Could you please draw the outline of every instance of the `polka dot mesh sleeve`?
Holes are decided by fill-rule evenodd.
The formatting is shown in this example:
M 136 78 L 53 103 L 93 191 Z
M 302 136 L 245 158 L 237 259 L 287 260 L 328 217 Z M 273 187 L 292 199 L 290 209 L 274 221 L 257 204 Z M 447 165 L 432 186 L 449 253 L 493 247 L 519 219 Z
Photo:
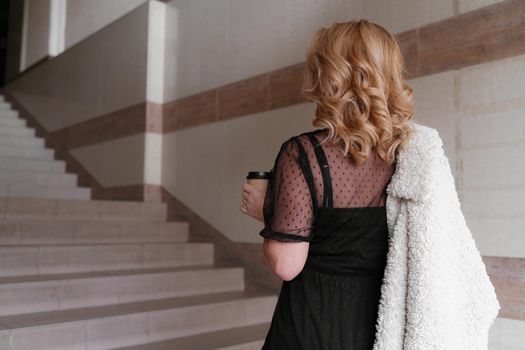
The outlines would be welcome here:
M 285 242 L 293 242 L 310 241 L 312 237 L 313 211 L 311 194 L 301 165 L 300 152 L 299 146 L 293 137 L 282 144 L 279 152 L 276 158 L 272 172 L 272 177 L 269 181 L 265 197 L 263 210 L 265 227 L 259 234 L 266 238 L 274 239 Z

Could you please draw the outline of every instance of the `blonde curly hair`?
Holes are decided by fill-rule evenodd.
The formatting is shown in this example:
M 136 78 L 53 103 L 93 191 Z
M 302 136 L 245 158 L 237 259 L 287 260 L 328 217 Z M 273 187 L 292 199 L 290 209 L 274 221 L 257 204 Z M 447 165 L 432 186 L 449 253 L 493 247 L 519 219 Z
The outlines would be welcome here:
M 331 142 L 343 145 L 343 155 L 348 155 L 358 164 L 366 160 L 373 149 L 381 159 L 391 164 L 395 161 L 397 151 L 405 146 L 412 131 L 410 120 L 413 114 L 413 89 L 404 82 L 404 59 L 395 38 L 384 28 L 361 18 L 361 20 L 333 24 L 327 28 L 318 29 L 307 50 L 307 65 L 301 93 L 304 98 L 317 104 L 313 126 L 328 129 L 328 135 L 322 142 Z

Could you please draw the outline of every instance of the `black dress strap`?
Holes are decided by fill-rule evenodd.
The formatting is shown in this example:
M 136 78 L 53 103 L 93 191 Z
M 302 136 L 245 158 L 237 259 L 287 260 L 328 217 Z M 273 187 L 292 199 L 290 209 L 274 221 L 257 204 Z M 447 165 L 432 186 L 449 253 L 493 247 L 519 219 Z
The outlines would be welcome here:
M 299 162 L 306 180 L 308 186 L 310 191 L 309 191 L 311 196 L 312 206 L 314 221 L 316 216 L 318 207 L 316 190 L 315 183 L 312 171 L 309 162 L 308 157 L 301 142 L 298 140 L 294 140 L 299 148 Z
M 321 170 L 323 181 L 323 198 L 322 207 L 333 207 L 333 197 L 332 184 L 330 172 L 329 167 L 326 156 L 322 147 L 318 139 L 311 133 L 307 133 L 308 136 L 311 142 L 319 165 Z

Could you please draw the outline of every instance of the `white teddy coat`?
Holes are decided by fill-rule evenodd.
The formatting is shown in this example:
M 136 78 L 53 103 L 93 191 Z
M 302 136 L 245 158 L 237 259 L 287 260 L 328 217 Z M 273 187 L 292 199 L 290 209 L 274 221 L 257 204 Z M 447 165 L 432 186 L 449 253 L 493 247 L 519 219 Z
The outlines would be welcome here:
M 462 213 L 448 159 L 442 147 L 442 141 L 436 129 L 412 122 L 415 131 L 406 148 L 399 152 L 395 171 L 387 188 L 386 206 L 389 235 L 389 246 L 386 269 L 382 285 L 375 339 L 373 350 L 486 350 L 488 345 L 488 331 L 501 308 L 483 262 Z

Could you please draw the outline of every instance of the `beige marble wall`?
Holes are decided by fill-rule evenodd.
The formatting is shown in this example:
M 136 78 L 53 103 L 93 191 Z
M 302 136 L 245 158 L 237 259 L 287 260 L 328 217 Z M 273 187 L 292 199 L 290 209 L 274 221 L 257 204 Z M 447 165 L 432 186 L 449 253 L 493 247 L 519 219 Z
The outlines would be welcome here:
M 166 4 L 159 1 L 151 1 L 149 4 L 148 33 L 147 64 L 147 80 L 146 85 L 147 91 L 146 95 L 147 101 L 158 103 L 164 103 L 164 80 L 167 78 L 164 71 L 166 54 L 165 54 L 167 30 L 166 17 Z
M 436 128 L 440 133 L 452 170 L 466 219 L 482 255 L 525 258 L 525 244 L 521 232 L 525 207 L 519 199 L 525 192 L 524 126 L 521 117 L 525 104 L 520 87 L 523 80 L 525 55 L 425 76 L 408 81 L 415 89 L 415 121 Z M 326 0 L 323 10 L 313 1 L 308 1 L 299 9 L 287 1 L 262 5 L 223 0 L 210 4 L 182 1 L 169 5 L 167 15 L 167 28 L 171 28 L 167 36 L 165 70 L 165 98 L 173 99 L 183 97 L 304 60 L 306 42 L 317 26 L 341 19 L 366 17 L 382 24 L 395 33 L 427 24 L 487 5 L 489 1 L 424 1 L 406 0 L 397 2 L 369 1 L 346 3 Z M 232 240 L 242 242 L 260 242 L 259 232 L 262 224 L 239 213 L 241 184 L 247 171 L 269 169 L 281 143 L 290 136 L 313 128 L 310 123 L 314 115 L 314 106 L 307 103 L 207 124 L 163 134 L 162 182 L 166 189 Z M 525 321 L 499 317 L 491 330 L 489 350 L 524 349 L 521 335 Z
M 456 102 L 456 93 L 455 88 L 458 77 L 457 71 L 447 71 L 449 72 L 440 73 L 409 80 L 408 83 L 413 87 L 415 95 L 414 108 L 415 106 L 415 114 L 414 119 L 423 124 L 437 129 L 443 141 L 445 152 L 449 160 L 453 174 L 457 177 L 460 166 L 456 161 L 457 144 L 455 132 L 458 116 Z
M 302 1 L 299 7 L 295 1 L 264 1 L 225 0 L 207 1 L 183 0 L 141 6 L 45 65 L 37 68 L 11 85 L 10 89 L 50 132 L 144 101 L 167 102 L 303 61 L 307 43 L 317 28 L 338 21 L 367 18 L 380 23 L 395 33 L 417 27 L 497 2 L 492 0 L 397 1 L 361 0 Z M 524 127 L 522 117 L 525 101 L 521 87 L 525 70 L 525 55 L 426 76 L 409 81 L 416 91 L 416 121 L 437 128 L 442 138 L 453 172 L 466 218 L 482 254 L 509 257 L 525 257 L 525 247 L 521 232 L 525 207 L 520 200 L 525 191 Z M 160 183 L 178 199 L 232 240 L 240 242 L 261 242 L 260 231 L 262 224 L 239 213 L 241 186 L 249 170 L 270 170 L 281 143 L 291 136 L 313 128 L 314 105 L 306 103 L 162 134 L 149 133 L 135 135 L 74 149 L 72 153 L 105 186 L 121 186 L 145 183 Z M 517 335 L 523 327 L 523 321 L 500 318 L 491 332 L 491 350 L 524 348 Z M 79 25 L 70 38 L 72 43 L 104 22 Z M 41 52 L 39 45 L 34 45 L 34 52 Z
M 52 132 L 96 118 L 103 115 L 142 103 L 146 100 L 149 3 L 136 8 L 110 25 L 101 30 L 47 62 L 33 69 L 6 86 L 15 97 L 37 120 L 48 131 Z M 154 184 L 160 184 L 160 165 L 152 158 L 146 163 L 157 168 L 145 170 L 145 135 L 142 134 L 79 148 L 74 148 L 71 153 L 105 186 L 134 185 L 144 183 L 145 179 L 155 179 Z M 150 158 L 153 150 L 160 150 L 159 141 L 148 141 Z M 143 111 L 142 121 L 147 117 Z M 135 117 L 131 122 L 137 122 Z M 80 6 L 80 2 L 73 2 Z
M 24 27 L 22 35 L 22 52 L 20 66 L 22 71 L 48 55 L 49 51 L 50 25 L 51 0 L 25 0 L 24 5 Z
M 144 101 L 146 90 L 146 61 L 148 6 L 143 5 L 103 30 L 46 63 L 32 70 L 8 85 L 10 91 L 48 130 L 52 131 L 90 119 Z
M 241 188 L 248 171 L 259 170 L 267 171 L 271 169 L 280 146 L 290 136 L 312 128 L 311 124 L 313 112 L 312 104 L 301 104 L 291 107 L 279 109 L 273 111 L 182 130 L 163 135 L 163 186 L 185 204 L 232 240 L 239 242 L 258 242 L 262 239 L 257 233 L 263 228 L 261 223 L 240 213 Z
M 398 0 L 394 1 L 374 0 L 363 0 L 363 17 L 380 24 L 393 33 L 397 33 L 418 27 L 450 17 L 454 15 L 454 0 L 442 0 L 438 1 L 430 0 Z
M 84 147 L 76 148 L 70 151 L 73 156 L 99 181 L 102 186 L 108 187 L 139 184 L 144 182 L 145 178 L 144 174 L 145 162 L 144 152 L 145 146 L 145 134 L 139 134 L 131 136 L 125 137 L 114 140 Z
M 497 318 L 489 332 L 489 350 L 523 350 L 525 347 L 523 344 L 523 334 L 525 334 L 525 322 L 520 320 L 516 320 L 504 318 Z
M 336 21 L 364 18 L 376 21 L 396 33 L 452 16 L 454 12 L 454 1 L 421 1 L 405 0 L 393 3 L 378 1 L 304 1 L 299 8 L 294 1 L 249 2 L 229 0 L 220 0 L 212 2 L 186 1 L 169 2 L 166 17 L 165 100 L 173 100 L 263 73 L 305 60 L 306 47 L 313 33 L 321 26 L 326 26 Z M 163 148 L 163 184 L 178 198 L 187 204 L 232 239 L 247 242 L 260 242 L 260 237 L 245 234 L 246 218 L 237 213 L 239 193 L 228 191 L 221 192 L 225 186 L 212 186 L 219 181 L 228 181 L 230 190 L 239 187 L 246 169 L 241 169 L 237 163 L 251 156 L 240 143 L 230 143 L 234 134 L 220 125 L 251 124 L 245 121 L 229 120 L 165 134 Z M 422 94 L 418 108 L 427 113 L 416 116 L 423 122 L 440 127 L 447 142 L 447 151 L 454 163 L 454 128 L 448 125 L 455 117 L 449 112 L 453 107 L 454 73 L 437 74 L 433 80 L 417 79 L 413 83 Z M 251 120 L 258 128 L 248 127 L 244 132 L 246 140 L 271 140 L 273 147 L 263 148 L 258 158 L 271 159 L 279 142 L 290 136 L 286 131 L 310 128 L 308 121 L 314 118 L 314 106 L 306 104 L 240 118 Z M 193 178 L 188 175 L 194 167 L 200 165 L 198 159 L 208 159 L 212 147 L 236 147 L 240 150 L 227 148 L 218 155 L 223 158 L 213 160 L 217 166 L 223 164 L 223 180 L 211 172 L 207 173 L 197 170 L 199 180 L 190 185 L 183 180 Z M 224 220 L 211 209 L 212 203 L 207 200 L 209 196 L 231 205 L 232 216 Z M 183 147 L 182 140 L 190 139 L 193 134 L 196 140 L 214 140 L 196 143 L 192 141 L 191 146 Z M 271 125 L 277 125 L 270 129 L 263 129 L 265 116 Z M 283 115 L 278 125 L 274 123 L 273 115 Z M 440 92 L 443 87 L 452 87 L 445 95 Z M 227 172 L 237 169 L 238 173 L 234 176 Z M 185 164 L 192 159 L 197 159 L 191 166 Z M 237 154 L 234 158 L 227 156 L 229 152 Z M 439 98 L 434 97 L 433 93 L 439 93 Z M 259 227 L 250 223 L 252 229 Z M 211 144 L 227 146 L 208 146 Z M 426 104 L 431 106 L 425 111 Z
M 520 199 L 525 192 L 525 147 L 525 125 L 522 116 L 525 106 L 525 96 L 519 87 L 524 78 L 525 64 L 525 55 L 473 66 L 454 71 L 422 77 L 411 81 L 415 91 L 416 117 L 425 124 L 437 128 L 444 142 L 445 150 L 452 167 L 463 210 L 482 255 L 514 257 L 525 258 L 525 241 L 521 233 L 525 215 L 525 206 Z
M 477 9 L 483 7 L 498 3 L 503 1 L 505 0 L 458 0 L 458 9 L 459 13 L 462 13 Z
M 235 0 L 197 1 L 183 0 L 168 2 L 167 26 L 169 38 L 167 44 L 165 94 L 164 101 L 169 101 L 296 63 L 304 60 L 307 43 L 317 28 L 328 25 L 332 22 L 360 18 L 363 14 L 361 0 L 357 1 L 334 0 L 324 1 L 305 0 L 298 3 L 292 0 L 249 1 Z
M 525 194 L 525 121 L 522 116 L 525 111 L 525 94 L 521 87 L 525 74 L 525 54 L 507 59 L 467 68 L 461 70 L 459 84 L 459 107 L 461 118 L 460 123 L 462 144 L 458 152 L 464 165 L 462 174 L 464 207 L 474 231 L 481 250 L 488 255 L 498 255 L 520 257 L 525 257 L 525 240 L 522 233 L 522 228 L 525 223 L 525 203 L 522 199 Z
M 148 1 L 149 0 L 71 0 L 67 0 L 67 10 L 65 34 L 65 41 L 66 49 L 77 43 L 113 22 L 122 16 Z

